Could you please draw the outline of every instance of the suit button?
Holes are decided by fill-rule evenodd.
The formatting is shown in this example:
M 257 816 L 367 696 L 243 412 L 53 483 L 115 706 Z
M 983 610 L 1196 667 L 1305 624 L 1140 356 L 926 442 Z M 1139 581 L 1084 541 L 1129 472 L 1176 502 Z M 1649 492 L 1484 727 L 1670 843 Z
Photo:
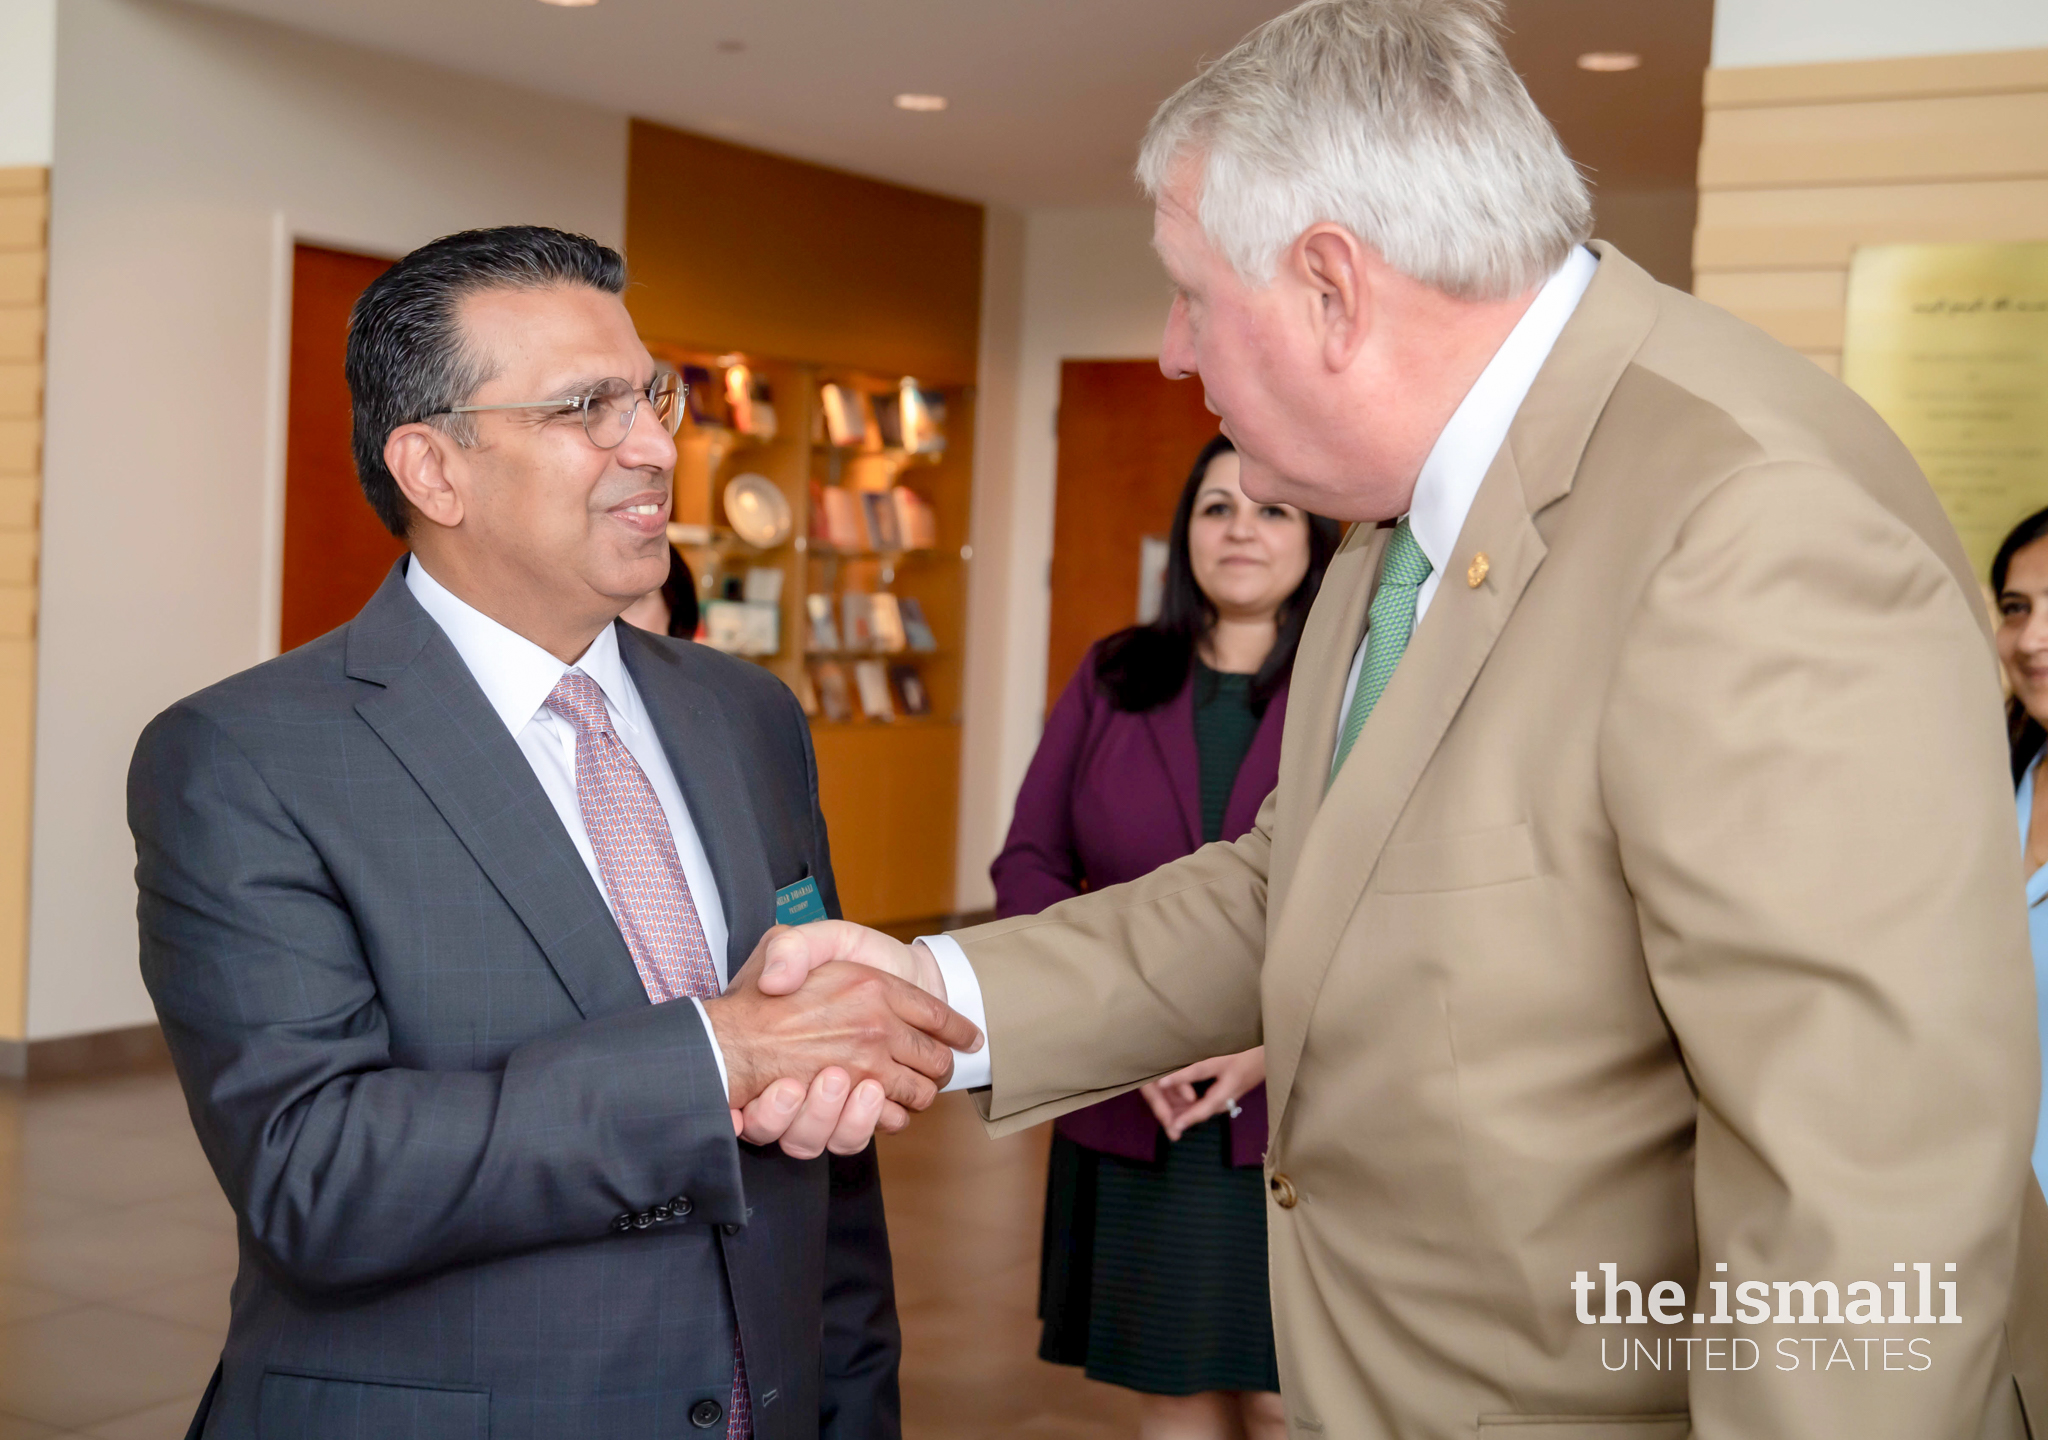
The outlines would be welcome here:
M 633 1228 L 633 1217 L 629 1214 L 622 1214 L 614 1219 L 610 1228 L 615 1232 L 627 1232 Z
M 1297 1205 L 1299 1197 L 1294 1183 L 1285 1174 L 1275 1173 L 1269 1181 L 1269 1187 L 1277 1204 L 1284 1209 L 1292 1209 Z
M 656 1223 L 663 1223 L 671 1218 L 672 1212 L 671 1208 L 668 1204 L 664 1203 L 654 1207 L 652 1213 Z
M 689 1412 L 689 1418 L 692 1425 L 700 1429 L 709 1429 L 717 1425 L 724 1416 L 724 1409 L 717 1401 L 706 1399 L 696 1403 Z
M 740 1231 L 742 1227 L 736 1223 L 728 1222 L 721 1225 L 720 1229 L 723 1234 L 729 1237 L 737 1235 Z
M 651 1212 L 641 1212 L 633 1216 L 632 1223 L 635 1229 L 642 1229 L 649 1228 L 654 1222 L 654 1218 Z
M 678 1196 L 670 1202 L 671 1211 L 673 1215 L 679 1218 L 687 1218 L 693 1211 L 693 1203 L 688 1196 Z

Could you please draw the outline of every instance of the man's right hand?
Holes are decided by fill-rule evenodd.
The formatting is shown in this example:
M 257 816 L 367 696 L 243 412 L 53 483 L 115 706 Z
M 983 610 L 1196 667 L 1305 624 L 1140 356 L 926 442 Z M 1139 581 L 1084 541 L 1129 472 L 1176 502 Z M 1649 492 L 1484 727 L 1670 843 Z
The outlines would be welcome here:
M 928 1107 L 952 1072 L 952 1049 L 979 1047 L 979 1031 L 932 994 L 873 966 L 826 960 L 813 972 L 806 970 L 778 996 L 761 983 L 769 949 L 765 941 L 722 996 L 704 1000 L 725 1063 L 730 1104 L 750 1117 L 764 1110 L 770 1122 L 789 1094 L 786 1086 L 771 1097 L 762 1093 L 781 1078 L 808 1087 L 836 1111 L 850 1101 L 880 1117 L 889 1104 L 909 1111 Z M 826 1072 L 834 1067 L 844 1072 L 846 1088 L 840 1088 Z M 880 1089 L 877 1098 L 866 1081 Z
M 808 1083 L 788 1075 L 773 1080 L 749 1101 L 741 1101 L 734 1087 L 734 1125 L 740 1138 L 756 1144 L 776 1144 L 796 1158 L 813 1158 L 826 1149 L 838 1154 L 856 1153 L 867 1145 L 875 1130 L 893 1134 L 908 1125 L 909 1112 L 871 1079 L 856 1083 L 835 1065 L 817 1073 Z M 845 921 L 822 921 L 799 927 L 776 926 L 766 933 L 740 974 L 753 977 L 761 993 L 788 996 L 802 990 L 814 970 L 854 962 L 906 981 L 936 998 L 945 1014 L 959 1020 L 943 1003 L 946 990 L 936 962 L 923 945 L 906 945 L 882 933 Z M 972 1053 L 985 1042 L 970 1024 L 971 1042 L 953 1047 Z

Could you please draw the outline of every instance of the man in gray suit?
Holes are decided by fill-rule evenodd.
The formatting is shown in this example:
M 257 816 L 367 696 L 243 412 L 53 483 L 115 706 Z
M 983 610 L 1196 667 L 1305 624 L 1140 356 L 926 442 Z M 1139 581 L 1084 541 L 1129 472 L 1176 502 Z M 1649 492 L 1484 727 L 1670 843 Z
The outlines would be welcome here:
M 678 394 L 633 333 L 618 255 L 577 235 L 520 227 L 450 236 L 411 254 L 366 291 L 352 315 L 348 357 L 358 469 L 371 505 L 412 550 L 347 627 L 173 705 L 141 737 L 130 774 L 143 967 L 204 1148 L 238 1216 L 241 1258 L 224 1355 L 191 1432 L 209 1437 L 887 1437 L 896 1435 L 898 1333 L 871 1129 L 929 1102 L 974 1029 L 920 992 L 861 967 L 842 967 L 791 1000 L 765 1001 L 741 967 L 763 933 L 813 888 L 827 915 L 838 911 L 807 726 L 790 691 L 757 667 L 615 622 L 621 609 L 663 581 Z M 785 1138 L 776 1151 L 737 1143 L 749 1123 Z

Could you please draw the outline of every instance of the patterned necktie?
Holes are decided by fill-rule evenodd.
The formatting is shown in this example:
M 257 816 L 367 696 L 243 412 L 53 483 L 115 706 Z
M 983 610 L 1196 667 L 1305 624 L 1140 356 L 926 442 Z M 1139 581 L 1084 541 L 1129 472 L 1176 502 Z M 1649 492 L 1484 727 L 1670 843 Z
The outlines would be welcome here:
M 1431 573 L 1432 565 L 1414 538 L 1405 518 L 1397 526 L 1384 552 L 1378 585 L 1370 605 L 1365 656 L 1331 768 L 1332 782 L 1344 763 L 1391 678 L 1411 637 L 1420 587 Z
M 674 835 L 650 781 L 614 731 L 601 687 L 582 671 L 568 669 L 544 703 L 576 730 L 576 787 L 584 825 L 621 932 L 652 1004 L 687 997 L 711 997 L 721 992 L 719 975 L 677 851 Z M 746 1440 L 751 1434 L 750 1398 L 737 1326 L 727 1434 L 730 1440 Z

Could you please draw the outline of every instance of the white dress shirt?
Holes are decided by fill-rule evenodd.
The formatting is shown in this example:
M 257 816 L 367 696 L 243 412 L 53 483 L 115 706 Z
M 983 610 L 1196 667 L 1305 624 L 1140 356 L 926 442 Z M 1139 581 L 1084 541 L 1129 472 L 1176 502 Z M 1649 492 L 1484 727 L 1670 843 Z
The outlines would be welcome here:
M 1419 590 L 1413 624 L 1419 627 L 1445 571 L 1476 495 L 1537 375 L 1594 276 L 1599 260 L 1587 247 L 1579 246 L 1546 282 L 1447 422 L 1420 470 L 1407 516 L 1412 534 L 1432 567 Z M 959 943 L 944 935 L 924 938 L 942 973 L 950 1007 L 986 1032 L 986 1011 L 978 980 Z M 990 1084 L 990 1044 L 973 1055 L 955 1051 L 955 1069 L 947 1090 L 977 1088 Z M 1351 703 L 1367 646 L 1362 638 L 1353 657 L 1337 715 L 1340 729 Z
M 406 582 L 410 592 L 444 632 L 524 755 L 607 905 L 614 910 L 584 824 L 576 784 L 576 730 L 544 703 L 570 667 L 542 648 L 475 609 L 437 582 L 415 556 L 408 561 Z M 642 700 L 620 656 L 615 629 L 607 625 L 575 665 L 602 690 L 613 729 L 650 782 L 669 825 L 715 967 L 724 984 L 729 930 L 707 853 Z M 707 1016 L 703 1018 L 723 1084 L 724 1063 Z M 703 1017 L 701 1001 L 691 1000 Z

